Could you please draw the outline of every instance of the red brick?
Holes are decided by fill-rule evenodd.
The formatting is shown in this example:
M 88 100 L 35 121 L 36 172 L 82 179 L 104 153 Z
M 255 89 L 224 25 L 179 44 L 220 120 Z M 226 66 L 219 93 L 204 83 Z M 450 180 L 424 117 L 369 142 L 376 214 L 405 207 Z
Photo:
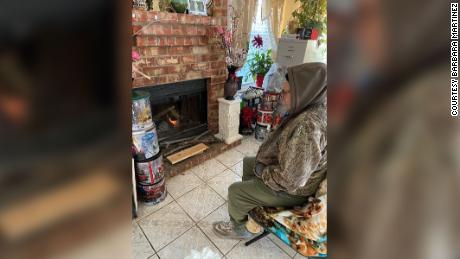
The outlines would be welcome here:
M 214 26 L 226 26 L 227 22 L 227 18 L 226 16 L 218 17 L 220 16 L 215 16 L 211 18 L 211 22 L 210 24 Z
M 184 44 L 185 38 L 183 37 L 175 37 L 175 43 L 174 45 L 178 46 L 182 46 L 186 44 Z
M 160 20 L 163 22 L 163 21 L 168 22 L 176 22 L 178 21 L 178 17 L 176 13 L 160 12 L 159 15 Z
M 179 76 L 179 80 L 182 81 L 186 80 L 186 74 L 182 72 L 177 74 Z
M 178 73 L 180 69 L 180 65 L 175 65 L 173 66 L 169 66 L 165 67 L 166 70 L 165 74 L 171 74 Z
M 207 46 L 194 46 L 192 50 L 192 53 L 195 54 L 208 54 L 209 52 L 209 50 Z
M 167 54 L 167 49 L 163 47 L 141 47 L 143 48 L 139 48 L 139 53 L 141 56 L 142 57 L 150 57 Z
M 138 78 L 134 79 L 133 84 L 132 84 L 134 89 L 135 88 L 149 85 L 153 85 L 157 84 L 157 78 L 155 77 L 150 78 L 152 79 L 148 79 L 144 77 L 140 77 L 142 78 Z
M 145 46 L 159 46 L 159 38 L 154 36 L 136 36 L 135 39 L 135 45 L 138 46 L 142 47 Z
M 159 28 L 158 33 L 158 34 L 169 35 L 173 34 L 172 33 L 171 29 L 171 25 L 169 24 L 164 24 Z
M 167 69 L 164 67 L 145 67 L 143 70 L 144 73 L 150 76 L 159 76 L 167 73 Z
M 227 8 L 223 7 L 223 8 L 222 8 L 217 7 L 213 8 L 213 16 L 218 17 L 218 16 L 225 17 L 227 16 Z
M 139 61 L 140 67 L 152 67 L 156 65 L 157 63 L 156 64 L 156 59 L 154 58 L 141 58 L 140 63 Z
M 215 76 L 211 77 L 211 81 L 210 84 L 220 84 L 225 83 L 225 82 L 227 78 L 228 77 L 223 75 L 221 76 Z
M 200 16 L 192 15 L 187 15 L 186 18 L 186 23 L 189 24 L 194 24 L 199 23 L 200 19 Z
M 218 7 L 216 8 L 222 7 L 226 7 L 227 5 L 227 0 L 214 0 L 213 3 L 214 7 Z
M 185 37 L 184 41 L 184 45 L 193 45 L 193 41 L 192 41 L 191 37 Z
M 171 35 L 182 35 L 184 34 L 184 30 L 182 25 L 178 24 L 172 24 L 171 27 Z
M 142 31 L 142 35 L 170 35 L 171 33 L 171 25 L 167 24 L 159 24 L 155 23 L 145 27 L 146 28 Z
M 196 44 L 201 45 L 208 45 L 208 38 L 206 37 L 199 37 L 198 39 L 198 43 Z
M 198 63 L 196 64 L 192 64 L 192 70 L 195 71 L 205 71 L 209 69 L 209 63 Z
M 207 55 L 203 55 L 197 56 L 197 61 L 202 62 L 206 62 L 210 60 L 209 58 L 209 54 L 205 54 Z
M 177 82 L 181 79 L 179 79 L 179 75 L 168 75 L 167 78 L 167 82 L 172 83 Z
M 155 84 L 157 85 L 159 84 L 163 84 L 167 82 L 167 77 L 165 76 L 156 76 L 158 77 L 153 77 L 153 80 L 155 80 Z
M 225 54 L 225 50 L 219 45 L 215 44 L 216 45 L 209 45 L 208 48 L 210 49 L 211 53 L 216 54 Z
M 223 55 L 211 54 L 209 55 L 208 56 L 208 60 L 211 61 L 225 60 L 225 56 Z
M 207 35 L 207 32 L 206 27 L 202 26 L 197 26 L 197 28 L 196 35 L 200 35 L 203 36 Z
M 168 56 L 166 57 L 158 57 L 156 61 L 157 61 L 157 65 L 161 66 L 166 65 L 180 64 L 179 63 L 179 57 L 175 56 L 177 57 L 172 56 Z
M 208 25 L 210 25 L 211 19 L 211 17 L 210 16 L 207 16 L 203 17 L 203 24 Z
M 193 25 L 187 25 L 186 27 L 185 25 L 184 31 L 185 29 L 185 34 L 188 35 L 197 35 L 197 26 Z
M 183 14 L 177 14 L 178 18 L 178 22 L 183 23 L 183 24 L 187 23 L 187 16 L 189 15 Z
M 168 54 L 173 55 L 186 55 L 191 54 L 191 48 L 186 46 L 176 46 L 174 47 L 169 47 L 168 50 Z
M 159 44 L 157 45 L 162 46 L 173 46 L 175 43 L 175 37 L 161 37 L 159 40 Z
M 147 17 L 146 12 L 138 10 L 132 10 L 132 22 L 145 22 L 147 21 Z
M 139 26 L 134 29 L 133 28 L 133 33 L 136 33 L 138 35 L 151 35 L 155 34 L 154 29 L 157 24 L 151 24 L 147 25 L 145 24 L 140 26 Z
M 156 11 L 146 11 L 147 19 L 148 23 L 149 22 L 153 20 L 159 20 L 160 16 L 160 12 Z
M 213 69 L 222 68 L 226 68 L 226 62 L 224 61 L 212 61 L 211 63 L 210 61 L 210 65 Z
M 185 63 L 193 63 L 197 61 L 197 56 L 192 55 L 188 55 L 186 56 L 182 56 L 182 62 Z
M 132 29 L 133 34 L 137 33 L 142 27 L 141 25 L 134 25 L 133 24 Z
M 202 78 L 202 74 L 201 71 L 193 71 L 186 73 L 186 78 L 187 80 L 194 79 Z

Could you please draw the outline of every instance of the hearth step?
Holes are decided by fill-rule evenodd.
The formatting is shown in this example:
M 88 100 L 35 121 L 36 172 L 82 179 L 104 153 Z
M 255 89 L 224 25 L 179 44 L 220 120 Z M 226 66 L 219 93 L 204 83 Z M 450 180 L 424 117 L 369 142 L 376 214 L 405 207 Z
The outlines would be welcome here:
M 173 165 L 186 159 L 190 157 L 194 156 L 203 152 L 208 149 L 208 146 L 202 143 L 196 145 L 169 156 L 167 158 Z

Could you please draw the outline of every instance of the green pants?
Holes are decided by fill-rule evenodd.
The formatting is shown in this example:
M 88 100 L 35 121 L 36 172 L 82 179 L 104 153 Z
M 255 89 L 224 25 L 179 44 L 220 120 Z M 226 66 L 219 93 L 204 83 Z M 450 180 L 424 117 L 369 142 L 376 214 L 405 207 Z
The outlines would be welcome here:
M 276 207 L 291 207 L 301 205 L 307 203 L 307 197 L 289 195 L 289 194 L 282 192 L 276 192 L 271 189 L 261 180 L 254 175 L 255 157 L 248 157 L 243 159 L 243 171 L 242 182 L 236 182 L 229 186 L 228 193 L 228 209 L 231 219 L 235 222 L 240 224 L 244 223 L 247 219 L 248 212 L 254 208 L 259 206 Z

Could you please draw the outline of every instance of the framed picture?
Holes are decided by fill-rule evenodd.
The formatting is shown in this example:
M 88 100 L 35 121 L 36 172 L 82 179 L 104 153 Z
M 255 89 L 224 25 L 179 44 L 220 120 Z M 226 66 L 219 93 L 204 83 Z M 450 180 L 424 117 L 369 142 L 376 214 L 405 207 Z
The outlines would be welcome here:
M 207 15 L 206 4 L 209 1 L 207 0 L 188 0 L 188 6 L 189 14 L 200 15 L 206 16 Z

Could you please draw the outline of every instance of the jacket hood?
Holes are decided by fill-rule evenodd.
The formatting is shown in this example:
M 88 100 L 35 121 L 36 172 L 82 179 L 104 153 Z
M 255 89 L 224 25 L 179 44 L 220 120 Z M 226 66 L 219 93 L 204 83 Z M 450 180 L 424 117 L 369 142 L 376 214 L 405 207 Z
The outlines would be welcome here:
M 323 63 L 316 62 L 314 63 L 308 63 L 288 68 L 288 73 L 292 106 L 291 111 L 294 115 L 302 111 L 310 105 L 321 103 L 325 101 L 327 93 L 327 66 Z

